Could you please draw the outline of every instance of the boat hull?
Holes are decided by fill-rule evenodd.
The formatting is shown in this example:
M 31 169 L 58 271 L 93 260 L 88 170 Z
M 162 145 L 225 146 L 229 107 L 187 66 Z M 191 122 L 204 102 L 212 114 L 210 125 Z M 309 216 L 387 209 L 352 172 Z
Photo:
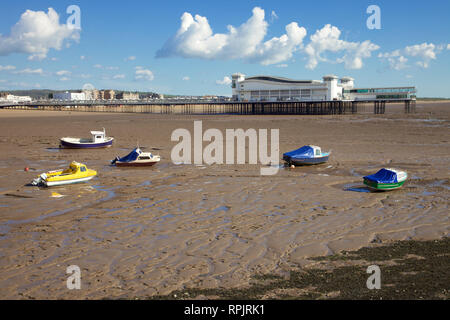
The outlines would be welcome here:
M 363 183 L 368 187 L 373 190 L 382 191 L 388 191 L 398 189 L 402 187 L 405 182 L 406 181 L 403 181 L 395 183 L 379 183 L 368 179 L 364 179 Z
M 71 184 L 83 183 L 88 181 L 92 179 L 95 176 L 88 176 L 90 177 L 85 177 L 76 179 L 72 179 L 59 181 L 45 181 L 43 182 L 45 186 L 49 187 L 54 186 L 66 185 Z
M 60 141 L 60 146 L 65 148 L 82 149 L 102 148 L 110 147 L 113 143 L 113 139 L 104 142 L 98 143 L 87 143 L 79 142 L 81 143 L 73 142 L 66 141 L 62 139 Z
M 304 165 L 312 165 L 324 163 L 328 161 L 329 160 L 329 156 L 320 157 L 314 158 L 293 158 L 285 156 L 283 159 L 285 161 L 290 165 L 292 164 L 297 166 Z
M 140 162 L 122 162 L 116 161 L 115 164 L 118 167 L 147 167 L 155 165 L 159 161 Z

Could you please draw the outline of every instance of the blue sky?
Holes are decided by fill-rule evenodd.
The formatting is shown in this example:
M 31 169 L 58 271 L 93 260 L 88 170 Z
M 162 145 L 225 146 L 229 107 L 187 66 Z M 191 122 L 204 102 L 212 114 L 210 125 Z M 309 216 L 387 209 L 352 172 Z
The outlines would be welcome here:
M 228 77 L 237 71 L 249 75 L 265 74 L 300 79 L 319 79 L 326 74 L 354 77 L 357 87 L 371 87 L 415 85 L 418 89 L 418 96 L 450 97 L 448 74 L 450 67 L 450 18 L 450 2 L 438 0 L 422 1 L 324 1 L 319 2 L 309 1 L 146 1 L 59 1 L 9 1 L 0 3 L 0 90 L 39 88 L 64 89 L 78 89 L 89 83 L 100 89 L 107 88 L 129 90 L 152 91 L 168 94 L 202 95 L 206 94 L 231 95 Z M 71 5 L 78 5 L 81 11 L 81 30 L 71 31 L 64 29 L 68 16 L 66 9 Z M 381 29 L 368 30 L 365 22 L 371 14 L 365 12 L 369 5 L 377 5 L 381 11 Z M 59 24 L 47 26 L 44 31 L 34 32 L 48 20 L 50 7 L 59 15 Z M 181 18 L 186 11 L 183 20 L 190 29 L 180 32 Z M 231 35 L 228 25 L 232 25 L 236 33 Z M 32 11 L 28 16 L 21 16 L 28 10 Z M 286 29 L 289 24 L 291 28 L 290 34 Z M 209 27 L 213 34 L 206 33 Z

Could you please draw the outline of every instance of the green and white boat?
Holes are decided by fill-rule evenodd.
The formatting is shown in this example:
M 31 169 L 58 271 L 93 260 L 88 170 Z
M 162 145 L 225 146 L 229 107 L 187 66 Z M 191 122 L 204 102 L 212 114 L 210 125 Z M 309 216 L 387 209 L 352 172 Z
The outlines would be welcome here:
M 375 174 L 363 177 L 364 181 L 363 181 L 366 186 L 373 190 L 381 191 L 385 191 L 394 190 L 399 188 L 403 186 L 408 177 L 407 172 L 401 170 L 389 168 L 384 168 L 375 173 Z

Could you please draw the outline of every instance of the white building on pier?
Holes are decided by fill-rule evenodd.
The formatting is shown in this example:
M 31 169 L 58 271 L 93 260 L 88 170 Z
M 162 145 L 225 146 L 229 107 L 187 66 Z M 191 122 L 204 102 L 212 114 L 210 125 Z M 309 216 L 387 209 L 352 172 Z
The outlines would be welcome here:
M 415 87 L 366 88 L 354 88 L 354 79 L 350 77 L 345 77 L 339 78 L 334 75 L 329 75 L 323 76 L 322 80 L 295 80 L 281 77 L 265 76 L 258 76 L 246 77 L 240 73 L 232 74 L 232 99 L 236 101 L 311 101 L 354 100 L 370 100 L 385 99 L 383 100 L 408 99 L 415 98 L 416 91 Z

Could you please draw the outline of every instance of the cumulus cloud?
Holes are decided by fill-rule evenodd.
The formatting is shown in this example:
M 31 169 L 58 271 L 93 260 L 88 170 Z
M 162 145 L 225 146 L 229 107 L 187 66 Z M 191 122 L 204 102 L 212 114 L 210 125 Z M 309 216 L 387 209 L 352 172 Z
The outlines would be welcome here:
M 407 55 L 420 58 L 422 60 L 417 61 L 416 64 L 424 68 L 428 68 L 429 64 L 431 60 L 436 60 L 436 53 L 441 51 L 442 49 L 441 48 L 437 48 L 434 44 L 423 43 L 421 44 L 411 46 L 407 46 L 404 50 L 406 55 Z
M 399 51 L 401 50 L 396 50 L 392 52 L 382 53 L 378 54 L 378 58 L 385 60 L 389 63 L 390 68 L 396 70 L 400 70 L 404 69 L 408 67 L 407 63 L 408 59 Z
M 447 44 L 447 50 L 450 50 L 450 44 Z
M 67 81 L 71 80 L 67 77 L 63 77 L 58 80 L 62 81 Z
M 80 55 L 80 60 L 85 60 L 86 58 L 86 56 L 82 55 L 81 57 Z
M 350 42 L 340 39 L 341 32 L 337 27 L 327 24 L 321 29 L 316 31 L 310 38 L 310 43 L 305 47 L 304 51 L 308 56 L 308 62 L 306 66 L 309 69 L 315 69 L 319 62 L 323 61 L 339 63 L 343 63 L 347 69 L 361 69 L 363 65 L 363 58 L 370 58 L 372 52 L 379 49 L 378 45 L 374 44 L 368 40 L 362 42 Z M 326 51 L 334 53 L 343 52 L 344 55 L 334 60 L 330 60 L 323 56 Z
M 124 79 L 125 78 L 125 74 L 117 74 L 113 76 L 113 79 Z
M 80 37 L 79 30 L 73 28 L 65 24 L 59 24 L 59 15 L 53 8 L 49 8 L 47 14 L 43 11 L 37 11 L 27 10 L 21 15 L 20 19 L 12 28 L 9 36 L 0 35 L 0 55 L 5 56 L 14 53 L 24 53 L 29 54 L 28 60 L 41 60 L 46 58 L 50 49 L 60 50 L 63 46 L 65 40 L 73 40 L 78 41 Z
M 136 60 L 136 57 L 134 56 L 130 56 L 124 59 L 126 61 L 132 61 Z
M 154 78 L 154 76 L 151 70 L 147 69 L 145 69 L 142 67 L 139 66 L 135 68 L 135 80 L 143 80 L 152 81 Z
M 230 77 L 226 76 L 221 80 L 216 80 L 216 84 L 223 85 L 230 85 L 232 81 Z
M 179 56 L 187 58 L 218 59 L 226 60 L 233 59 L 241 59 L 252 62 L 257 62 L 265 65 L 277 63 L 284 61 L 292 57 L 293 53 L 301 48 L 303 40 L 306 35 L 306 29 L 298 26 L 297 22 L 292 22 L 286 26 L 286 33 L 279 37 L 275 37 L 264 42 L 263 41 L 267 33 L 268 24 L 265 20 L 265 13 L 263 9 L 255 7 L 252 12 L 252 16 L 244 23 L 238 27 L 227 25 L 228 32 L 224 34 L 220 33 L 213 33 L 207 18 L 199 15 L 192 16 L 190 13 L 186 12 L 181 16 L 181 23 L 180 27 L 175 35 L 167 41 L 161 49 L 157 51 L 156 57 L 160 58 L 162 57 Z
M 405 47 L 404 49 L 398 49 L 391 52 L 381 53 L 377 56 L 382 60 L 386 60 L 389 64 L 390 68 L 396 70 L 400 70 L 408 67 L 407 63 L 408 59 L 407 57 L 413 58 L 416 60 L 415 64 L 423 68 L 428 68 L 431 61 L 437 59 L 437 55 L 444 49 L 444 45 L 437 46 L 432 43 L 423 43 Z
M 15 66 L 9 65 L 4 66 L 0 65 L 0 71 L 5 71 L 3 70 L 7 71 L 14 70 L 17 68 Z
M 181 79 L 184 81 L 189 81 L 190 79 L 190 77 L 189 76 L 185 76 Z

